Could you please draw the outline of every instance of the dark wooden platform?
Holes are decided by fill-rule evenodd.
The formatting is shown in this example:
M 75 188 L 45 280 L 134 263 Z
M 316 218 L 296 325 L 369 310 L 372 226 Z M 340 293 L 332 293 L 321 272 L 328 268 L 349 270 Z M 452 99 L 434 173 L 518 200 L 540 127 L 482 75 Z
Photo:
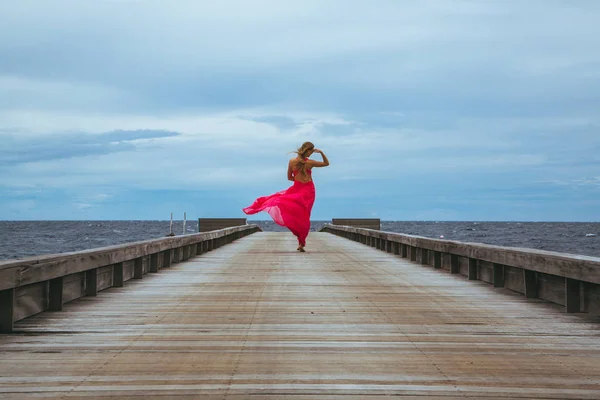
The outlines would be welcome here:
M 296 242 L 290 233 L 256 233 L 121 287 L 114 287 L 63 305 L 62 312 L 46 312 L 15 323 L 15 333 L 0 335 L 0 399 L 51 398 L 188 399 L 378 399 L 395 396 L 404 399 L 600 399 L 600 325 L 597 316 L 563 313 L 563 307 L 455 274 L 425 266 L 331 234 L 310 233 L 305 254 L 295 252 Z

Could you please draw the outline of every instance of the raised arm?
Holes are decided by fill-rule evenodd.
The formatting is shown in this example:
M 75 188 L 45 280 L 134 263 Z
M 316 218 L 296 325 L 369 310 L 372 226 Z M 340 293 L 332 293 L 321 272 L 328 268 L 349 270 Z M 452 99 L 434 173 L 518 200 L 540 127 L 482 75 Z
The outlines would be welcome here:
M 308 160 L 310 161 L 307 162 L 313 167 L 325 167 L 330 165 L 327 157 L 322 151 L 318 149 L 314 149 L 314 153 L 318 153 L 321 154 L 323 161 Z

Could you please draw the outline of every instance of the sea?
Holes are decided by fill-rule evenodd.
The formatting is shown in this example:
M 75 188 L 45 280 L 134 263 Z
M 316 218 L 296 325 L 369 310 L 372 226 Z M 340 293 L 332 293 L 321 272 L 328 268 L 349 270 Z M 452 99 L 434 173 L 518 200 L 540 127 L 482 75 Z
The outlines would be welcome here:
M 0 221 L 0 260 L 17 259 L 32 256 L 76 251 L 163 237 L 172 232 L 177 235 L 192 234 L 198 231 L 198 221 L 187 221 L 184 228 L 184 221 L 173 221 L 172 228 L 169 221 L 121 221 Z M 434 221 L 381 221 L 381 229 L 385 231 L 467 242 L 546 250 L 564 253 L 600 257 L 600 222 L 538 222 Z M 263 231 L 288 231 L 270 221 L 248 221 L 260 226 Z M 311 221 L 311 231 L 317 231 L 321 226 L 330 221 Z

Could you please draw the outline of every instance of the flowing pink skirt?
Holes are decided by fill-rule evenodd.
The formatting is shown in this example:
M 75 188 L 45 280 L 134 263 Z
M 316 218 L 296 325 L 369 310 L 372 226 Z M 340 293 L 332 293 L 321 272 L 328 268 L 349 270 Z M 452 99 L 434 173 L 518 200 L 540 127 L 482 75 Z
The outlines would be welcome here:
M 255 214 L 262 211 L 266 211 L 276 223 L 289 229 L 298 239 L 299 245 L 304 246 L 310 229 L 310 217 L 315 198 L 315 187 L 312 181 L 306 183 L 295 181 L 293 185 L 287 189 L 268 196 L 260 197 L 254 201 L 251 205 L 243 209 L 244 213 L 249 214 Z

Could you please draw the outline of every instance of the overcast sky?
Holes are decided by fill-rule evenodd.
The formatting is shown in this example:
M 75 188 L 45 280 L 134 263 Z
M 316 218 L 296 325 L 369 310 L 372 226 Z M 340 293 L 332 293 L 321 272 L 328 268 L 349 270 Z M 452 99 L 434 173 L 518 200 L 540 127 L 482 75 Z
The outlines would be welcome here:
M 455 220 L 600 221 L 600 1 L 518 0 L 368 0 L 271 1 L 267 0 L 172 1 L 130 0 L 0 0 L 0 219 L 168 219 L 170 211 L 177 217 L 242 217 L 241 209 L 259 196 L 285 189 L 288 153 L 308 139 L 328 155 L 332 166 L 314 171 L 317 196 L 312 218 L 326 220 L 335 217 L 377 217 L 387 220 Z M 254 218 L 268 219 L 267 213 Z

